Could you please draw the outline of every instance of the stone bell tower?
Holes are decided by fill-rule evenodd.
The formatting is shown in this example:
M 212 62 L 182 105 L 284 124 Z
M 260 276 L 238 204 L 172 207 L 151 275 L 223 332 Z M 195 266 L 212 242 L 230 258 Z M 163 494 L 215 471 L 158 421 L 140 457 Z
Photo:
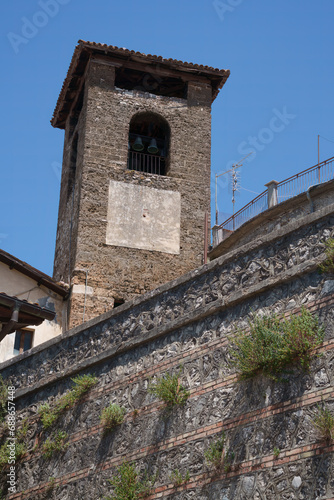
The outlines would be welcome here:
M 210 209 L 211 104 L 229 76 L 229 71 L 148 55 L 112 46 L 80 41 L 76 48 L 51 121 L 52 125 L 65 130 L 63 161 L 54 270 L 54 278 L 71 284 L 69 327 L 75 326 L 191 270 L 202 264 L 204 239 L 204 216 Z

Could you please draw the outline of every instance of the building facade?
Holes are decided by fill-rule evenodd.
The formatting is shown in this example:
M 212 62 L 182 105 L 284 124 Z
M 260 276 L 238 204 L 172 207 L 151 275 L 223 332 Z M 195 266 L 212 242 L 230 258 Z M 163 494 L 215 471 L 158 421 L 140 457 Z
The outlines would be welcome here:
M 52 278 L 10 254 L 0 249 L 0 362 L 5 361 L 59 335 L 67 329 L 66 321 L 67 313 L 67 302 L 68 290 L 66 286 L 55 282 Z

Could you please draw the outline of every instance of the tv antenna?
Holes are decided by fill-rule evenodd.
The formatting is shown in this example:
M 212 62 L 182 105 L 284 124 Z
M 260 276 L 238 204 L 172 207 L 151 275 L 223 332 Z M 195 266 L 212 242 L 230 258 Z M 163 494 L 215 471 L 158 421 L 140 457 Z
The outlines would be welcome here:
M 236 171 L 236 169 L 242 166 L 244 160 L 252 154 L 253 154 L 253 151 L 252 151 L 244 157 L 237 163 L 233 164 L 231 169 L 228 170 L 219 174 L 215 174 L 215 213 L 216 217 L 215 221 L 217 226 L 218 224 L 218 212 L 217 189 L 217 179 L 221 176 L 229 173 L 232 172 L 232 196 L 233 212 L 233 216 L 235 212 L 235 193 L 238 189 L 238 175 Z

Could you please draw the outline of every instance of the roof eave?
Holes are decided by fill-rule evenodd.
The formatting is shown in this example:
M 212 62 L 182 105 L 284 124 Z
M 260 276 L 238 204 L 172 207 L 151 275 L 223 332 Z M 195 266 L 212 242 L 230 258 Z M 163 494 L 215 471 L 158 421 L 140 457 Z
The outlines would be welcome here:
M 205 76 L 210 79 L 210 77 L 220 78 L 220 82 L 213 90 L 212 102 L 214 101 L 230 74 L 230 70 L 221 70 L 206 66 L 184 62 L 172 59 L 164 59 L 163 57 L 149 54 L 148 55 L 126 49 L 80 40 L 75 48 L 69 68 L 65 79 L 63 83 L 51 121 L 51 125 L 56 128 L 65 129 L 65 121 L 60 116 L 67 100 L 67 96 L 71 82 L 75 75 L 82 54 L 86 51 L 91 54 L 95 53 L 112 54 L 128 60 L 135 57 L 136 61 L 141 61 L 147 64 L 164 64 L 175 70 L 185 73 L 190 73 Z
M 39 306 L 38 304 L 32 304 L 26 301 L 22 301 L 16 297 L 10 296 L 4 293 L 0 293 L 0 304 L 6 312 L 8 308 L 8 318 L 7 313 L 1 321 L 2 327 L 0 331 L 0 343 L 5 336 L 21 328 L 24 328 L 28 326 L 38 326 L 45 320 L 51 321 L 56 317 L 56 312 Z
M 49 289 L 53 291 L 64 298 L 68 297 L 68 290 L 64 287 L 59 284 L 46 274 L 40 271 L 21 260 L 16 258 L 10 254 L 1 249 L 0 250 L 0 262 L 4 263 L 10 267 L 10 269 L 14 269 L 31 278 L 35 280 L 39 286 L 42 285 Z

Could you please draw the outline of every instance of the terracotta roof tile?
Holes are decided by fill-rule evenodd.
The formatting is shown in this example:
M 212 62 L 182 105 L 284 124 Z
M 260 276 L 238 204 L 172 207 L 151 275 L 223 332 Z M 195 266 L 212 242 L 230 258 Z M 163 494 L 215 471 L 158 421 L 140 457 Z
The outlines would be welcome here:
M 115 53 L 120 52 L 118 53 L 140 56 L 138 57 L 148 58 L 162 62 L 168 62 L 176 64 L 185 67 L 189 67 L 208 71 L 219 72 L 225 73 L 228 70 L 222 70 L 215 68 L 198 64 L 186 62 L 171 58 L 166 59 L 161 56 L 149 54 L 142 53 L 137 51 L 130 50 L 125 48 L 121 48 L 116 46 L 87 41 L 79 40 L 77 47 L 85 45 L 86 47 L 107 49 L 105 50 L 109 51 L 113 51 Z

